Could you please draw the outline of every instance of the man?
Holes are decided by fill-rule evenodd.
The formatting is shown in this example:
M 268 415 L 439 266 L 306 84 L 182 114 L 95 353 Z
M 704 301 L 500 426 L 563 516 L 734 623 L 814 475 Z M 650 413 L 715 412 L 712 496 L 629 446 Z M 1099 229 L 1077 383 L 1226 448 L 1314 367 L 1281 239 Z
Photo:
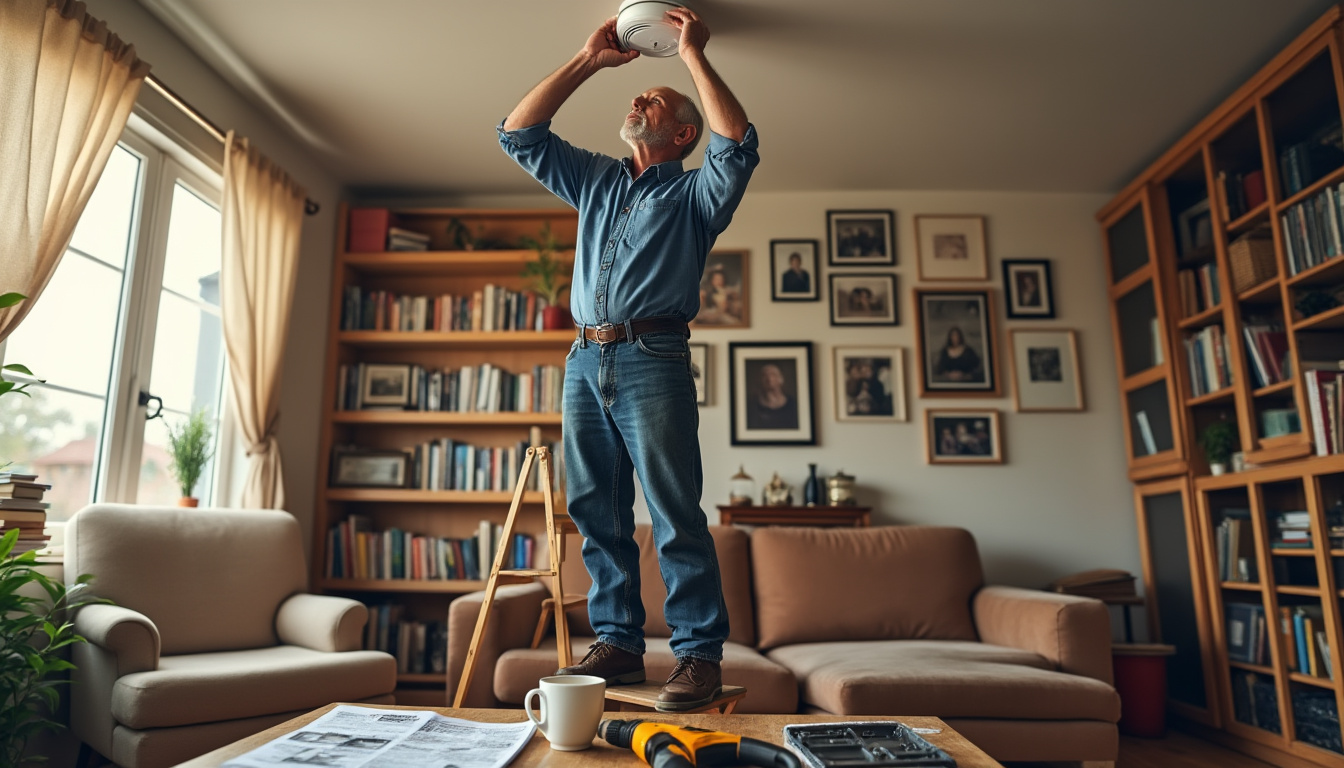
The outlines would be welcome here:
M 798 293 L 807 294 L 811 293 L 810 282 L 810 274 L 802 268 L 802 257 L 800 253 L 794 252 L 789 256 L 789 270 L 783 273 L 781 293 Z
M 756 134 L 738 101 L 704 57 L 709 31 L 695 13 L 681 7 L 666 14 L 680 32 L 679 54 L 692 76 L 705 112 L 703 119 L 691 100 L 671 88 L 655 87 L 636 97 L 620 131 L 632 154 L 621 160 L 576 148 L 549 132 L 549 121 L 577 87 L 602 68 L 625 65 L 639 55 L 618 49 L 614 17 L 601 26 L 574 57 L 529 92 L 499 127 L 502 148 L 546 187 L 579 211 L 579 231 L 571 293 L 578 336 L 567 357 L 563 420 L 569 513 L 585 538 L 582 557 L 593 580 L 587 611 L 598 640 L 581 662 L 559 673 L 598 675 L 614 685 L 644 681 L 644 611 L 640 598 L 639 553 L 633 538 L 634 470 L 638 473 L 651 516 L 662 576 L 668 590 L 664 609 L 677 665 L 660 692 L 657 708 L 668 711 L 691 709 L 711 701 L 721 688 L 720 662 L 729 627 L 715 551 L 700 504 L 702 479 L 696 395 L 690 370 L 687 323 L 699 311 L 699 284 L 710 248 L 730 221 L 758 159 Z M 711 132 L 702 168 L 685 172 L 680 162 L 696 147 L 705 121 Z

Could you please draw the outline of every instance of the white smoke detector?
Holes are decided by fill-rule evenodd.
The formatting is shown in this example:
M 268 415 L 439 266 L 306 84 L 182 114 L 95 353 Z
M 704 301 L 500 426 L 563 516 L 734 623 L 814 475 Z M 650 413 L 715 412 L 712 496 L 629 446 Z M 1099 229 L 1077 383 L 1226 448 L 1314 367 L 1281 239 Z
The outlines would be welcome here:
M 616 26 L 617 39 L 623 49 L 637 51 L 644 55 L 656 57 L 667 57 L 677 54 L 680 35 L 680 30 L 664 18 L 668 10 L 684 7 L 682 3 L 665 0 L 623 0 L 618 10 Z

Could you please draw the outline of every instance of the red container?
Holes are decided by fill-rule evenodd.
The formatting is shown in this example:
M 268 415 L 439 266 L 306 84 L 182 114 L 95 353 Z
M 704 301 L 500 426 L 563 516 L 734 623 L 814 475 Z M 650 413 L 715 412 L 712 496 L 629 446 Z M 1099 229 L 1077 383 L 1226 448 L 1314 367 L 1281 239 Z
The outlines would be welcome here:
M 1174 646 L 1153 644 L 1139 645 L 1126 645 L 1118 644 L 1113 646 L 1113 664 L 1115 687 L 1121 698 L 1122 712 L 1118 727 L 1121 734 L 1149 738 L 1160 738 L 1166 735 L 1166 701 L 1167 695 L 1166 672 L 1167 656 L 1174 654 Z

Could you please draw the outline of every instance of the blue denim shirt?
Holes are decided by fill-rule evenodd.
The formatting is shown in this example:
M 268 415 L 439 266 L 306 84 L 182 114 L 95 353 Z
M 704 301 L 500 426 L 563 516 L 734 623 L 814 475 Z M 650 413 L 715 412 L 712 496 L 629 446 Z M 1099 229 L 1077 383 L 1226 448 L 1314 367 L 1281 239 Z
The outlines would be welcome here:
M 718 235 L 728 226 L 759 160 L 756 131 L 750 124 L 740 143 L 710 131 L 703 168 L 685 171 L 679 159 L 650 167 L 637 179 L 632 178 L 632 163 L 575 147 L 550 131 L 550 121 L 512 131 L 498 127 L 500 146 L 526 171 L 579 212 L 578 239 L 571 290 L 571 311 L 577 324 L 590 325 L 672 315 L 689 321 L 700 311 L 699 286 L 708 255 Z

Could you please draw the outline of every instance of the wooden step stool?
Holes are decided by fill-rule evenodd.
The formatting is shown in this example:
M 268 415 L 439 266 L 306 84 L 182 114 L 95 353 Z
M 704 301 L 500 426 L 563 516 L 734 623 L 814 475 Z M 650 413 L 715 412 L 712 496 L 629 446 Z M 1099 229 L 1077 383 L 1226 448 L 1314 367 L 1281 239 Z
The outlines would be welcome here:
M 614 686 L 607 687 L 605 696 L 607 700 L 620 703 L 620 711 L 635 711 L 632 707 L 656 711 L 656 701 L 663 685 L 655 682 L 646 682 L 641 684 Z M 708 703 L 692 709 L 678 710 L 675 714 L 685 714 L 711 712 L 722 714 L 732 714 L 738 702 L 746 696 L 747 691 L 746 687 L 723 685 L 718 695 Z M 659 714 L 674 714 L 669 712 Z

